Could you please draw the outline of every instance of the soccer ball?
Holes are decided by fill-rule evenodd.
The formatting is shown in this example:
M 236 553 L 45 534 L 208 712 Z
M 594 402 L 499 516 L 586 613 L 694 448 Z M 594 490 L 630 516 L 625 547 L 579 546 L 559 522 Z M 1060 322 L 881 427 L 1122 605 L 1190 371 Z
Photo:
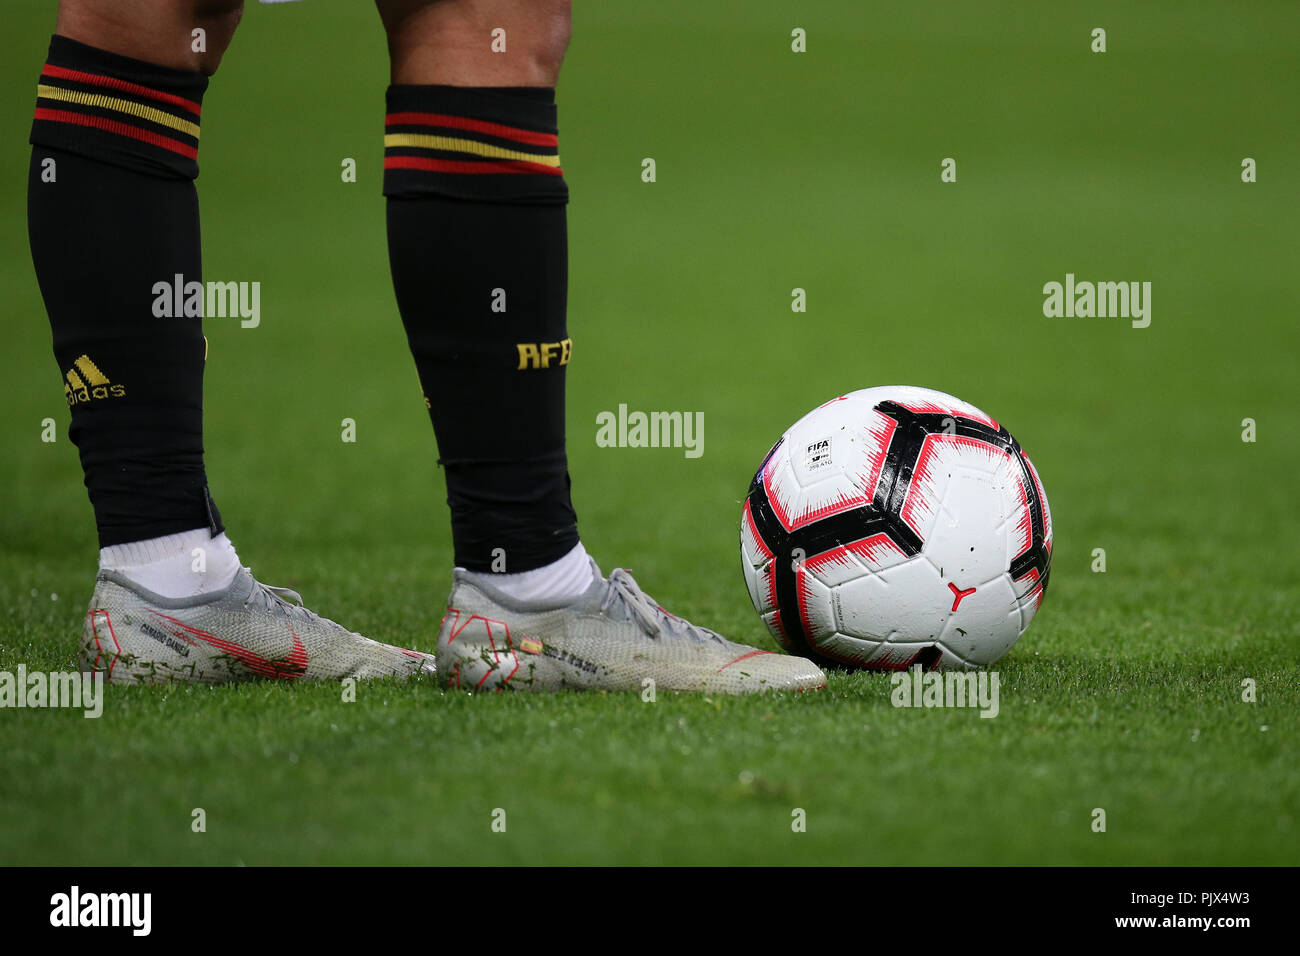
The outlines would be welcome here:
M 936 669 L 987 667 L 1004 655 L 1026 630 L 1039 608 L 1048 583 L 1052 546 L 1052 519 L 1039 474 L 1011 434 L 978 408 L 942 392 L 906 385 L 857 390 L 818 407 L 790 427 L 763 460 L 750 486 L 741 519 L 740 544 L 744 577 L 755 608 L 775 638 L 789 651 L 826 665 L 897 671 L 917 664 Z

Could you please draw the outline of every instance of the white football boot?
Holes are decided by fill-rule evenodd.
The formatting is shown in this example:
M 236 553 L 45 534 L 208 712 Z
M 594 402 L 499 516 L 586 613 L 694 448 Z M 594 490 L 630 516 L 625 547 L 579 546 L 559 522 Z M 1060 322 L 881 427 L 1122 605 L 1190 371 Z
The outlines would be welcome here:
M 462 569 L 455 570 L 449 605 L 440 630 L 437 651 L 439 680 L 447 686 L 464 690 L 518 690 L 542 692 L 565 690 L 641 691 L 647 689 L 737 694 L 779 690 L 803 691 L 825 687 L 826 676 L 807 660 L 730 642 L 719 635 L 666 612 L 641 590 L 627 570 L 615 569 L 606 580 L 593 561 L 593 583 L 581 597 L 564 604 L 518 601 L 488 585 L 471 581 Z
M 219 683 L 266 679 L 298 680 L 390 677 L 435 672 L 433 656 L 376 642 L 302 607 L 300 596 L 292 590 L 267 586 L 255 580 L 248 568 L 242 568 L 225 590 L 190 598 L 168 599 L 139 587 L 115 571 L 100 570 L 83 629 L 80 657 L 81 671 L 102 672 L 111 683 L 155 683 L 168 682 Z

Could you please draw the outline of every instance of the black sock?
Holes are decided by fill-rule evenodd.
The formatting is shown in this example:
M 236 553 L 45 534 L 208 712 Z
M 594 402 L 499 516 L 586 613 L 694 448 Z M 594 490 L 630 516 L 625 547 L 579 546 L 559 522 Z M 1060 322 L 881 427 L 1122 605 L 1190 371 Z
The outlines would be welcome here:
M 565 208 L 567 189 L 558 162 L 553 91 L 533 88 L 462 88 L 443 86 L 391 86 L 388 92 L 384 192 L 387 197 L 389 254 L 397 300 L 433 423 L 446 476 L 456 564 L 475 571 L 523 572 L 561 558 L 579 542 L 570 499 L 564 431 L 565 370 L 573 346 L 566 333 L 567 247 Z
M 53 345 L 71 415 L 70 439 L 78 447 L 102 547 L 208 526 L 214 536 L 223 528 L 207 490 L 202 444 L 202 379 L 206 348 L 199 316 L 156 316 L 157 283 L 202 281 L 196 177 L 200 103 L 208 81 L 202 74 L 152 65 L 55 36 L 41 77 L 34 123 L 28 194 L 29 237 L 33 261 L 53 333 Z

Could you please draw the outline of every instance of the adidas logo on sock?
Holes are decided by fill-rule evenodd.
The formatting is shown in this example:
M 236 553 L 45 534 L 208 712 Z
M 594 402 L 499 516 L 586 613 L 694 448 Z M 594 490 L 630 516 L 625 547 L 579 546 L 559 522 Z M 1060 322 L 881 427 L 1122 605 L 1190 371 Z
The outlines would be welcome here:
M 111 397 L 123 397 L 127 392 L 122 384 L 113 384 L 93 362 L 84 353 L 65 374 L 65 396 L 70 407 L 82 402 Z

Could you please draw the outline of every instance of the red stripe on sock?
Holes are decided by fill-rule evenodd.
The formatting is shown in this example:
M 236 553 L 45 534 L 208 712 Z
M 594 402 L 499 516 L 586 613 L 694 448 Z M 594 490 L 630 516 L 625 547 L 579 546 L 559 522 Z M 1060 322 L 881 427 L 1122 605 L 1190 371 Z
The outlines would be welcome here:
M 191 159 L 197 159 L 197 148 L 168 137 L 119 122 L 92 115 L 38 107 L 35 111 L 35 119 L 66 123 L 99 129 L 145 142 L 171 151 Z
M 64 68 L 46 63 L 43 68 L 42 75 L 100 86 L 106 88 L 133 94 L 180 107 L 198 116 L 202 113 L 200 104 L 180 96 L 159 91 L 127 81 L 108 76 Z
M 558 148 L 558 137 L 554 134 L 531 131 L 499 124 L 444 114 L 417 112 L 400 112 L 386 115 L 386 125 L 424 125 L 465 130 L 513 140 L 525 144 Z
M 384 169 L 411 169 L 432 172 L 463 174 L 482 174 L 487 173 L 563 175 L 561 168 L 521 161 L 506 161 L 472 162 L 438 159 L 415 156 L 399 156 L 386 156 L 384 163 Z

